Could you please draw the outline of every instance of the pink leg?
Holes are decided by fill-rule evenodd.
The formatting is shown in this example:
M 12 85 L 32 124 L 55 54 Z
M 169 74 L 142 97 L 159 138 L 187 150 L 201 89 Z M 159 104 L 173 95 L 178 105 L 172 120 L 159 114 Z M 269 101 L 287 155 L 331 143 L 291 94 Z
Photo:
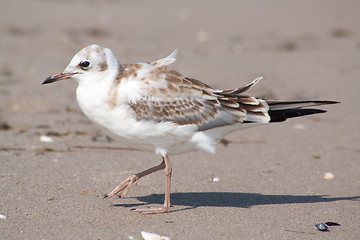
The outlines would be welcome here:
M 166 184 L 165 197 L 164 204 L 162 208 L 155 208 L 143 209 L 139 209 L 133 210 L 140 213 L 144 215 L 152 214 L 156 214 L 169 212 L 171 206 L 170 202 L 170 198 L 171 180 L 172 170 L 169 159 L 167 155 L 163 156 L 163 163 L 165 163 L 165 168 Z
M 163 162 L 156 166 L 146 170 L 139 173 L 137 173 L 129 177 L 124 181 L 120 184 L 112 191 L 107 195 L 104 196 L 104 198 L 109 197 L 115 196 L 122 197 L 126 195 L 134 183 L 138 181 L 141 178 L 152 173 L 163 169 L 166 167 L 166 163 L 164 159 L 163 157 Z

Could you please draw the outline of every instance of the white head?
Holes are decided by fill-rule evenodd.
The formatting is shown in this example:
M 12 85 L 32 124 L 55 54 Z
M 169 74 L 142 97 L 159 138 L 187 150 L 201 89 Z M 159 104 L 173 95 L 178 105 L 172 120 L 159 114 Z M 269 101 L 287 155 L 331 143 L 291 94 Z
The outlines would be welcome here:
M 95 79 L 103 79 L 110 71 L 119 66 L 119 62 L 113 54 L 110 49 L 101 47 L 101 46 L 94 44 L 84 48 L 77 53 L 72 59 L 68 66 L 60 73 L 50 76 L 41 84 L 45 84 L 67 79 L 73 79 L 77 80 L 79 84 L 83 82 L 92 81 Z

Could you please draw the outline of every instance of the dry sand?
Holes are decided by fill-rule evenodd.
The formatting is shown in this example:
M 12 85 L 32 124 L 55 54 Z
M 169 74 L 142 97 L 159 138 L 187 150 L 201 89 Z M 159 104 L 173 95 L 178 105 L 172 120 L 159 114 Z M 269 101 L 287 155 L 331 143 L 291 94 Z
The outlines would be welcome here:
M 203 1 L 80 1 L 0 0 L 0 213 L 8 218 L 0 220 L 0 239 L 127 239 L 131 236 L 141 240 L 140 231 L 153 232 L 176 239 L 360 239 L 360 97 L 360 1 L 332 1 L 328 0 L 308 1 Z M 264 76 L 264 80 L 250 92 L 254 95 L 282 99 L 324 99 L 341 101 L 341 104 L 326 107 L 327 113 L 293 120 L 238 132 L 228 137 L 228 146 L 219 145 L 217 154 L 213 155 L 199 152 L 172 157 L 173 173 L 172 213 L 158 215 L 142 216 L 129 210 L 138 206 L 156 206 L 162 203 L 165 179 L 162 172 L 146 177 L 133 187 L 126 198 L 101 199 L 107 193 L 128 176 L 160 162 L 160 158 L 154 154 L 125 149 L 119 144 L 112 142 L 82 115 L 75 100 L 75 82 L 65 82 L 41 86 L 41 82 L 48 76 L 62 70 L 78 50 L 94 42 L 111 48 L 121 62 L 151 61 L 166 56 L 175 48 L 179 49 L 178 60 L 173 67 L 186 75 L 202 80 L 215 87 L 230 88 L 242 86 L 258 76 Z M 330 228 L 330 232 L 319 232 L 314 224 L 327 221 L 339 222 L 342 226 Z M 50 136 L 54 142 L 40 142 L 40 136 Z M 333 179 L 323 179 L 327 172 L 334 174 Z M 208 180 L 214 177 L 220 178 L 216 183 Z

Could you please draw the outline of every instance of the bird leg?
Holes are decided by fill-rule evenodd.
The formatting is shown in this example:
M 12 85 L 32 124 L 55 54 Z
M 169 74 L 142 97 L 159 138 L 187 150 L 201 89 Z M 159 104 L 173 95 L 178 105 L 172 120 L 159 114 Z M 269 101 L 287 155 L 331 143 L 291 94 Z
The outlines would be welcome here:
M 169 212 L 171 206 L 170 202 L 170 198 L 171 180 L 172 170 L 169 159 L 167 155 L 164 155 L 163 158 L 163 162 L 161 162 L 165 164 L 166 188 L 165 191 L 165 197 L 164 204 L 162 208 L 158 208 L 138 209 L 133 210 L 140 213 L 143 215 L 156 214 Z
M 163 157 L 163 162 L 156 166 L 141 172 L 135 174 L 129 177 L 124 181 L 121 183 L 112 191 L 107 195 L 104 196 L 104 198 L 109 197 L 115 196 L 122 197 L 126 195 L 134 183 L 135 183 L 141 178 L 152 173 L 163 169 L 166 167 L 166 163 Z

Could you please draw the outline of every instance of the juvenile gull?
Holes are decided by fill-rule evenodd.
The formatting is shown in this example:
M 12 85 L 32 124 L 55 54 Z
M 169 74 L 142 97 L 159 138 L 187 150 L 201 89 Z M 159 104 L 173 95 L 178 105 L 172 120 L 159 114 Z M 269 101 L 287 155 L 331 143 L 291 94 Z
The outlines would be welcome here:
M 179 154 L 191 151 L 198 150 L 214 153 L 216 143 L 226 135 L 234 131 L 251 126 L 273 122 L 282 122 L 289 118 L 325 112 L 319 109 L 304 109 L 302 108 L 338 103 L 334 101 L 294 101 L 264 100 L 243 94 L 262 79 L 261 76 L 244 87 L 228 90 L 219 90 L 195 79 L 186 77 L 168 66 L 175 61 L 176 50 L 167 57 L 150 63 L 121 64 L 114 55 L 110 49 L 95 45 L 91 45 L 79 51 L 73 58 L 68 66 L 60 73 L 48 77 L 42 84 L 50 83 L 61 80 L 73 79 L 78 82 L 76 93 L 78 103 L 82 111 L 90 120 L 111 132 L 134 147 L 142 150 L 154 152 L 162 157 L 162 162 L 158 165 L 129 177 L 106 196 L 110 197 L 115 195 L 121 197 L 126 195 L 134 183 L 143 177 L 157 171 L 165 169 L 166 185 L 164 205 L 160 208 L 135 209 L 142 214 L 149 214 L 164 213 L 170 211 L 170 190 L 172 170 L 168 156 L 172 154 Z

